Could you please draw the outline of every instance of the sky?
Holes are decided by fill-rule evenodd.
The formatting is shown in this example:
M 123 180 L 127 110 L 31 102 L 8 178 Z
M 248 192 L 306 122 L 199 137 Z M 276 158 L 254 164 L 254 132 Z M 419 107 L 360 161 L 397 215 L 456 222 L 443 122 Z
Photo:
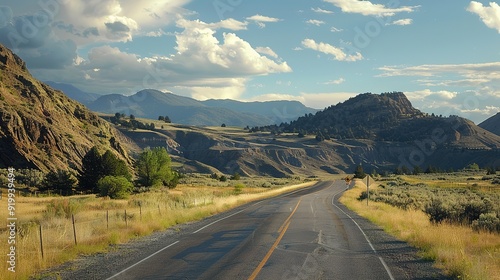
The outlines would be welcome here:
M 12 1 L 0 0 L 0 43 L 10 48 L 26 61 L 30 72 L 40 80 L 71 84 L 85 91 L 103 94 L 116 93 L 130 95 L 147 87 L 199 99 L 232 99 L 244 101 L 297 100 L 310 107 L 320 109 L 339 103 L 360 93 L 404 92 L 415 107 L 425 112 L 440 115 L 459 115 L 478 123 L 500 111 L 500 6 L 498 1 L 428 0 L 227 0 L 24 0 Z

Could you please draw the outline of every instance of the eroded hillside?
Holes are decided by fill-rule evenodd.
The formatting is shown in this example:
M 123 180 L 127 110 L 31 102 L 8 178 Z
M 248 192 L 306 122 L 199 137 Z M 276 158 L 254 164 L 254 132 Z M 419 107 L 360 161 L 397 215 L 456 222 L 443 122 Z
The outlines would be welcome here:
M 11 166 L 17 168 L 36 168 L 44 171 L 60 169 L 68 169 L 79 170 L 81 166 L 81 159 L 91 147 L 97 146 L 103 149 L 111 149 L 123 159 L 130 163 L 127 151 L 123 147 L 120 141 L 123 136 L 107 122 L 88 110 L 82 105 L 68 98 L 61 91 L 56 91 L 32 77 L 26 68 L 25 63 L 8 49 L 0 45 L 0 168 Z

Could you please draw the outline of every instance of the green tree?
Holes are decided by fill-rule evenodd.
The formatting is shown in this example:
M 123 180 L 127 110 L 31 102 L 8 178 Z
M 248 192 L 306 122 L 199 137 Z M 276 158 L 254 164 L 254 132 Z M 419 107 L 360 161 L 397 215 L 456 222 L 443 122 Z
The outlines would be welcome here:
M 165 185 L 169 183 L 172 178 L 171 164 L 171 160 L 165 148 L 157 147 L 152 150 L 148 148 L 143 151 L 140 155 L 136 163 L 136 170 L 138 174 L 140 184 L 150 187 L 162 183 Z
M 98 151 L 97 147 L 93 147 L 84 157 L 82 161 L 82 170 L 79 175 L 79 188 L 83 190 L 88 190 L 98 194 L 99 190 L 97 184 L 100 179 L 106 176 L 122 176 L 130 181 L 132 177 L 125 162 L 117 157 L 108 149 L 102 156 Z
M 366 175 L 364 171 L 362 166 L 360 165 L 358 165 L 355 170 L 354 173 L 354 178 L 357 178 L 362 179 L 366 177 Z
M 96 146 L 92 147 L 82 159 L 82 170 L 79 175 L 79 188 L 82 190 L 89 190 L 95 193 L 98 191 L 97 187 L 97 183 L 104 175 L 103 171 L 102 164 L 101 156 Z
M 59 170 L 55 171 L 51 171 L 45 175 L 45 177 L 40 188 L 41 191 L 52 190 L 61 191 L 63 195 L 70 195 L 73 193 L 73 189 L 77 181 L 74 177 L 69 171 L 63 170 Z
M 99 192 L 101 196 L 108 196 L 113 199 L 124 199 L 128 197 L 133 190 L 133 184 L 126 178 L 122 176 L 105 176 L 98 181 L 98 186 Z
M 101 157 L 102 172 L 103 176 L 122 176 L 126 178 L 129 182 L 132 178 L 132 177 L 125 162 L 116 156 L 109 150 L 107 150 Z

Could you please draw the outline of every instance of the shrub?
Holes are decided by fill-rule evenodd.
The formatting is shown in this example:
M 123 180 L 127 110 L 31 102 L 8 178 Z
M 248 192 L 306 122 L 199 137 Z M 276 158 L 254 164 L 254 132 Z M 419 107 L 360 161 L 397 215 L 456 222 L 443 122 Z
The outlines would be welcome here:
M 122 176 L 106 176 L 98 181 L 98 186 L 101 196 L 108 196 L 113 199 L 123 199 L 128 197 L 130 193 L 132 193 L 134 187 L 132 183 Z
M 478 220 L 475 220 L 472 224 L 472 228 L 475 230 L 484 230 L 489 231 L 495 233 L 500 233 L 500 218 L 498 217 L 496 213 L 486 213 L 480 215 Z
M 47 206 L 47 210 L 45 214 L 46 217 L 58 217 L 71 218 L 71 216 L 77 213 L 81 208 L 82 204 L 77 201 L 74 199 L 67 199 L 61 200 L 57 199 L 50 202 Z
M 234 187 L 234 192 L 237 196 L 238 195 L 242 193 L 244 188 L 245 188 L 245 185 L 240 183 L 238 185 L 237 183 Z
M 425 206 L 424 211 L 429 217 L 431 223 L 438 224 L 448 219 L 449 219 L 449 214 L 448 209 L 444 206 L 442 201 L 439 199 L 432 199 L 431 202 L 426 205 Z

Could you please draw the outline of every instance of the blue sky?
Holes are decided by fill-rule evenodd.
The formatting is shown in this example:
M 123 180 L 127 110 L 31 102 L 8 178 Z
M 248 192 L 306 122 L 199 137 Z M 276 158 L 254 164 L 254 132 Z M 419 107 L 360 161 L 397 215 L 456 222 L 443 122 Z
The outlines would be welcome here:
M 415 106 L 425 112 L 445 115 L 456 114 L 471 119 L 477 123 L 500 111 L 500 5 L 493 1 L 442 0 L 438 1 L 406 0 L 363 1 L 345 0 L 280 1 L 276 0 L 146 0 L 142 1 L 118 0 L 21 0 L 16 2 L 4 1 L 0 2 L 0 43 L 10 47 L 26 61 L 31 72 L 39 79 L 68 83 L 88 92 L 132 94 L 144 88 L 153 88 L 199 99 L 228 98 L 246 101 L 287 99 L 300 101 L 310 107 L 321 109 L 363 92 L 377 93 L 395 91 L 404 91 Z

